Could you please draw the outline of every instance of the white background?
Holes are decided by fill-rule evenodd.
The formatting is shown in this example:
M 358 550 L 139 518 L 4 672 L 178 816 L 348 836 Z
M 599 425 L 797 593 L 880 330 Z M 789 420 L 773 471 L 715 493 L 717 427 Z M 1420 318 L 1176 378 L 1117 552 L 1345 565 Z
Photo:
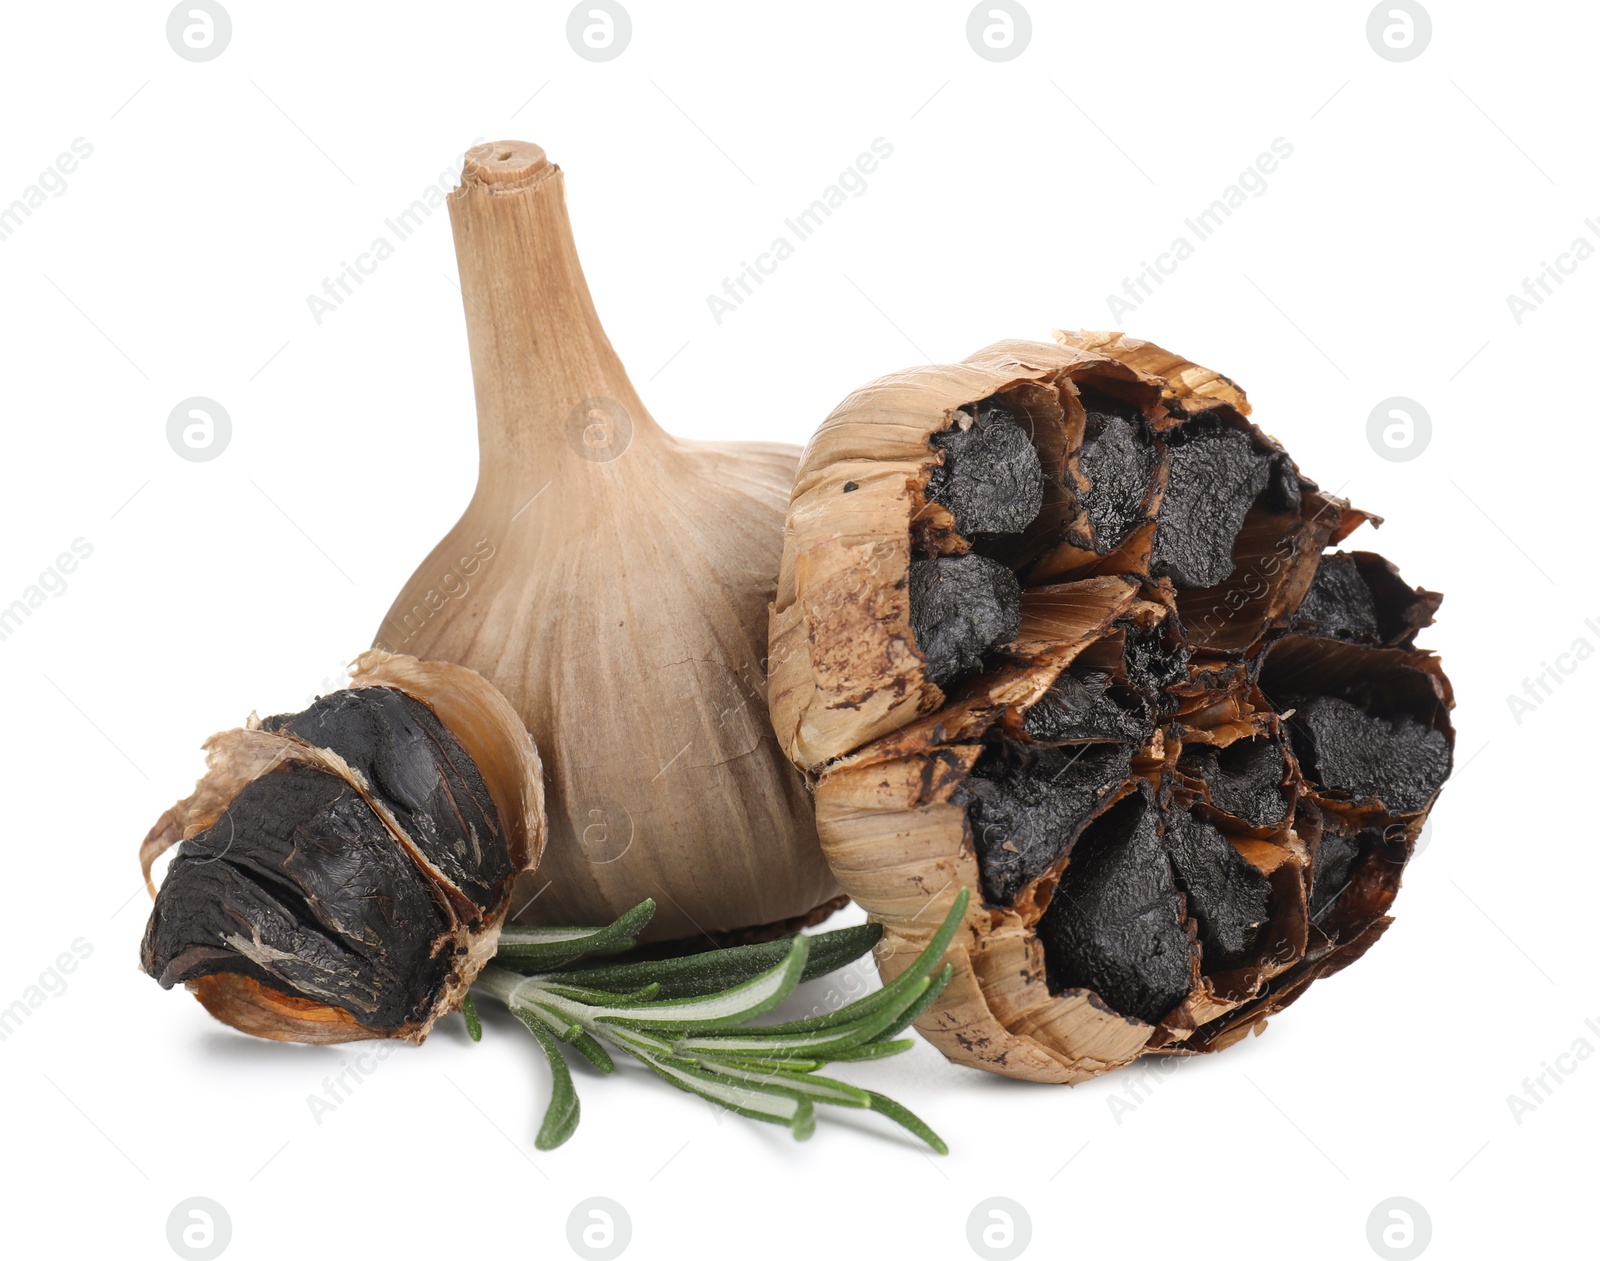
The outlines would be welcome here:
M 1366 3 L 1033 3 L 1030 47 L 1004 65 L 980 59 L 966 41 L 967 3 L 634 3 L 631 46 L 599 65 L 568 46 L 565 4 L 342 5 L 232 0 L 232 44 L 205 65 L 172 52 L 163 4 L 7 5 L 0 42 L 0 208 L 82 136 L 94 152 L 0 247 L 0 357 L 5 441 L 0 606 L 20 597 L 76 538 L 94 551 L 0 648 L 8 883 L 0 1007 L 21 996 L 80 937 L 93 953 L 0 1047 L 5 1253 L 168 1257 L 167 1214 L 190 1195 L 225 1206 L 238 1258 L 360 1250 L 565 1257 L 567 1214 L 587 1196 L 618 1200 L 634 1222 L 629 1256 L 968 1255 L 967 1215 L 986 1196 L 1013 1198 L 1032 1218 L 1031 1255 L 1369 1256 L 1368 1213 L 1394 1195 L 1425 1206 L 1437 1257 L 1497 1257 L 1591 1250 L 1597 1056 L 1517 1123 L 1506 1100 L 1581 1037 L 1600 1049 L 1591 911 L 1599 866 L 1590 794 L 1600 664 L 1589 659 L 1519 723 L 1506 699 L 1581 637 L 1600 647 L 1593 555 L 1593 356 L 1600 263 L 1589 259 L 1519 325 L 1506 298 L 1599 218 L 1591 60 L 1600 13 L 1579 4 L 1432 3 L 1433 41 L 1414 61 L 1391 63 L 1368 46 Z M 305 300 L 478 139 L 534 139 L 565 169 L 577 239 L 601 316 L 655 416 L 680 434 L 802 441 L 845 392 L 884 371 L 1062 327 L 1124 327 L 1235 377 L 1308 474 L 1389 519 L 1375 545 L 1448 599 L 1424 643 L 1441 651 L 1458 690 L 1458 763 L 1380 946 L 1228 1054 L 1186 1063 L 1134 1103 L 1127 1073 L 1067 1091 L 949 1068 L 928 1046 L 853 1074 L 918 1111 L 951 1142 L 940 1161 L 873 1121 L 828 1111 L 806 1145 L 633 1073 L 577 1073 L 585 1120 L 558 1153 L 531 1150 L 546 1074 L 533 1042 L 503 1019 L 473 1048 L 455 1026 L 391 1056 L 319 1124 L 307 1102 L 353 1053 L 245 1040 L 138 973 L 138 839 L 198 774 L 203 736 L 334 686 L 403 581 L 467 501 L 475 471 L 472 393 L 448 222 L 438 213 L 320 326 Z M 894 147 L 868 184 L 720 326 L 706 300 L 879 136 Z M 1294 153 L 1134 314 L 1113 319 L 1106 300 L 1280 136 Z M 168 411 L 200 394 L 232 414 L 232 444 L 210 463 L 179 460 L 164 436 Z M 1405 463 L 1380 458 L 1366 438 L 1368 412 L 1391 395 L 1417 399 L 1433 418 L 1432 443 Z

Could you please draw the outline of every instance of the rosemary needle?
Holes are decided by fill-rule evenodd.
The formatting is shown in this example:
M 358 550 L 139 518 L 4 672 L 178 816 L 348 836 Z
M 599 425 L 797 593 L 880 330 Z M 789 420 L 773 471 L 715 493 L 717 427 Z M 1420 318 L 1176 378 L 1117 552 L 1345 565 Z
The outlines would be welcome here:
M 561 1046 L 565 1042 L 603 1072 L 613 1069 L 609 1048 L 631 1055 L 669 1083 L 743 1116 L 786 1126 L 798 1138 L 810 1137 L 818 1104 L 873 1110 L 900 1125 L 942 1155 L 946 1144 L 914 1114 L 889 1098 L 818 1073 L 828 1062 L 852 1062 L 898 1054 L 914 1044 L 898 1036 L 931 1005 L 953 973 L 942 961 L 967 904 L 965 889 L 913 964 L 881 989 L 825 1015 L 771 1025 L 752 1023 L 781 1005 L 801 982 L 837 968 L 868 952 L 882 934 L 876 924 L 660 960 L 584 963 L 594 955 L 618 955 L 630 950 L 656 908 L 647 900 L 604 928 L 511 928 L 503 931 L 495 962 L 479 975 L 473 991 L 504 1004 L 534 1035 L 552 1066 L 552 1095 L 535 1144 L 544 1151 L 559 1146 L 575 1132 L 580 1107 Z M 479 1026 L 469 1001 L 464 1007 L 470 1033 Z

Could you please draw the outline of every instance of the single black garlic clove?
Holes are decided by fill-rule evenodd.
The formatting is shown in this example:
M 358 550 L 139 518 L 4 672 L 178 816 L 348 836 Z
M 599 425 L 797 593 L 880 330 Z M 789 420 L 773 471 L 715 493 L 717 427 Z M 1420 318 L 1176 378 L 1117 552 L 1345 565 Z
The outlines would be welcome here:
M 440 1015 L 455 1007 L 494 950 L 516 875 L 536 863 L 543 844 L 542 787 L 537 753 L 514 711 L 480 676 L 461 667 L 369 652 L 358 662 L 352 688 L 322 697 L 303 713 L 275 716 L 214 737 L 207 743 L 209 770 L 194 794 L 165 814 L 140 851 L 147 879 L 156 856 L 176 842 L 178 847 L 154 903 L 141 948 L 141 966 L 165 988 L 185 983 L 214 1016 L 247 1032 L 281 1040 L 331 1042 L 380 1036 L 422 1040 Z
M 1184 751 L 1178 763 L 1180 771 L 1203 780 L 1211 804 L 1220 811 L 1250 827 L 1268 827 L 1282 822 L 1287 815 L 1291 799 L 1288 786 L 1290 772 L 1281 744 L 1266 736 L 1237 741 L 1223 749 L 1199 744 Z
M 1084 443 L 1078 466 L 1087 484 L 1079 499 L 1089 529 L 1086 543 L 1099 555 L 1106 555 L 1122 544 L 1143 517 L 1159 462 L 1158 453 L 1148 437 L 1148 429 L 1142 418 L 1091 410 L 1086 414 Z
M 1030 437 L 1012 413 L 996 401 L 981 405 L 969 427 L 956 426 L 934 437 L 931 445 L 943 454 L 943 463 L 932 472 L 926 492 L 929 499 L 944 505 L 952 514 L 958 532 L 969 537 L 990 533 L 1010 533 L 1024 529 L 1040 509 L 1044 483 L 1041 462 Z
M 1057 991 L 1079 988 L 1092 992 L 1119 1011 L 1154 1026 L 1187 999 L 1197 977 L 1198 953 L 1184 926 L 1184 906 L 1163 841 L 1163 821 L 1147 785 L 1104 813 L 1081 838 L 1037 930 L 1043 946 L 1050 989 Z
M 493 905 L 512 872 L 501 825 L 483 777 L 471 757 L 426 705 L 394 687 L 368 687 L 344 690 L 320 698 L 302 714 L 271 716 L 260 724 L 265 731 L 291 735 L 311 745 L 333 751 L 366 781 L 370 791 L 389 811 L 422 858 L 459 897 L 454 900 L 464 911 Z
M 1271 881 L 1240 854 L 1232 842 L 1216 827 L 1181 809 L 1167 813 L 1165 841 L 1175 872 L 1188 897 L 1187 912 L 1198 924 L 1203 955 L 1208 968 L 1220 971 L 1248 960 L 1257 950 L 1271 912 Z
M 1072 748 L 1036 747 L 999 738 L 985 749 L 954 798 L 967 804 L 986 900 L 1006 904 L 1070 850 L 1078 835 L 1129 776 L 1132 748 L 1117 744 L 1095 744 Z
M 912 624 L 927 662 L 928 677 L 943 688 L 982 667 L 985 655 L 1014 637 L 1020 625 L 1021 592 L 1014 574 L 1005 565 L 976 553 L 917 561 L 910 570 Z
M 1249 436 L 1235 429 L 1203 428 L 1171 447 L 1168 481 L 1157 523 L 1151 573 L 1169 577 L 1178 589 L 1213 587 L 1233 574 L 1233 546 L 1250 508 L 1266 486 L 1271 472 L 1271 460 L 1254 450 Z
M 363 797 L 339 776 L 288 761 L 244 786 L 213 826 L 183 841 L 170 867 L 150 919 L 143 946 L 143 966 L 164 988 L 224 973 L 246 976 L 287 993 L 340 1008 L 367 1027 L 388 1033 L 424 1018 L 451 965 L 451 926 L 427 881 Z
M 1333 696 L 1318 696 L 1303 704 L 1290 722 L 1296 748 L 1307 775 L 1325 788 L 1357 802 L 1375 801 L 1398 813 L 1418 811 L 1429 805 L 1451 770 L 1451 749 L 1445 734 L 1406 714 L 1388 716 L 1371 714 L 1347 700 Z

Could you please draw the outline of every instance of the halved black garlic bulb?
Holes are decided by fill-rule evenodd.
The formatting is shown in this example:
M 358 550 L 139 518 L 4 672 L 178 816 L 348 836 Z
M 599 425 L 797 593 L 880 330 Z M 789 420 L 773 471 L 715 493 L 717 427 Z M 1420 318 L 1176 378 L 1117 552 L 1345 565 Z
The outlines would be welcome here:
M 323 696 L 302 713 L 257 719 L 207 740 L 208 770 L 193 794 L 164 813 L 140 848 L 146 882 L 156 857 L 178 844 L 144 933 L 140 964 L 165 988 L 185 983 L 213 1016 L 242 1031 L 276 1040 L 324 1043 L 370 1038 L 424 1039 L 439 1016 L 457 1008 L 480 969 L 493 957 L 516 875 L 537 865 L 545 840 L 540 756 L 518 715 L 486 679 L 464 667 L 372 651 L 357 659 L 350 688 Z
M 1058 344 L 1002 342 L 958 364 L 909 369 L 857 390 L 834 411 L 808 445 L 795 486 L 771 634 L 770 707 L 781 746 L 814 779 L 819 836 L 838 883 L 885 926 L 879 969 L 893 977 L 927 944 L 963 888 L 972 894 L 947 958 L 956 976 L 917 1024 L 949 1058 L 1007 1076 L 1076 1082 L 1150 1054 L 1176 1055 L 1225 1048 L 1377 941 L 1432 802 L 1452 767 L 1451 688 L 1435 656 L 1413 645 L 1440 597 L 1407 585 L 1379 555 L 1331 550 L 1370 517 L 1303 477 L 1282 447 L 1253 423 L 1245 395 L 1230 379 L 1124 334 L 1058 334 Z

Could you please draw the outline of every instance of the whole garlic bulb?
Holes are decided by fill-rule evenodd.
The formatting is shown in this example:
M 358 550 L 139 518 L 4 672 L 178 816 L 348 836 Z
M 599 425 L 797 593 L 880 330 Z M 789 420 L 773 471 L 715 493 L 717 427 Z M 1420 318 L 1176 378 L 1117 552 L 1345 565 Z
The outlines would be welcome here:
M 477 400 L 480 453 L 479 486 L 462 516 L 403 588 L 376 636 L 378 647 L 475 668 L 512 701 L 545 756 L 550 843 L 538 874 L 524 879 L 514 902 L 529 923 L 607 923 L 647 896 L 658 902 L 649 937 L 669 939 L 755 928 L 810 916 L 837 898 L 838 889 L 817 845 L 809 793 L 772 738 L 766 710 L 766 631 L 798 449 L 767 443 L 696 443 L 673 438 L 650 417 L 600 325 L 574 248 L 560 171 L 534 144 L 502 142 L 469 150 L 459 189 L 449 199 Z M 472 573 L 467 594 L 455 595 L 462 571 Z

